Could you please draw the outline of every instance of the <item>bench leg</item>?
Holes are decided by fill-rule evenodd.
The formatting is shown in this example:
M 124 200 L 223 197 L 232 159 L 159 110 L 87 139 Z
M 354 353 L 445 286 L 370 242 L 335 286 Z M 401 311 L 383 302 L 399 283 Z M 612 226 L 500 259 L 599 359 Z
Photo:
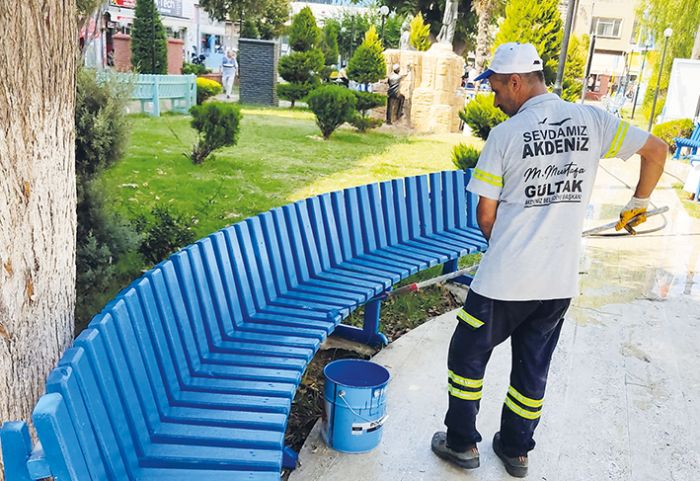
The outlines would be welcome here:
M 447 262 L 443 265 L 443 270 L 442 275 L 447 274 L 455 272 L 459 269 L 459 259 L 455 259 Z M 465 285 L 466 286 L 470 286 L 473 280 L 473 276 L 465 275 L 461 275 L 451 279 L 448 281 L 451 282 Z
M 380 321 L 381 303 L 384 298 L 376 297 L 366 303 L 363 328 L 359 328 L 347 325 L 342 325 L 337 326 L 334 332 L 341 337 L 374 346 L 382 347 L 389 344 L 388 338 L 384 334 L 379 331 Z
M 2 449 L 2 454 L 4 465 L 5 481 L 32 481 L 27 465 L 32 449 L 31 441 L 26 423 L 22 422 L 6 422 L 0 430 L 0 442 Z
M 291 448 L 286 445 L 283 450 L 283 460 L 282 465 L 284 469 L 294 470 L 297 466 L 298 462 L 298 457 L 299 457 L 298 453 Z

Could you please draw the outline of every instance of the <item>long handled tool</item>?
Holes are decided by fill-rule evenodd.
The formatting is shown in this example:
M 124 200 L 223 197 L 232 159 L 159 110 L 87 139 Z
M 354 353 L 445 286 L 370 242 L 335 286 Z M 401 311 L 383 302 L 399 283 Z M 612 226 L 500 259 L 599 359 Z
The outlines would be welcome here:
M 384 293 L 379 297 L 385 298 L 392 297 L 412 292 L 416 292 L 427 287 L 442 283 L 469 273 L 478 268 L 478 263 L 469 267 L 435 277 L 427 280 L 406 285 Z
M 587 230 L 582 233 L 582 236 L 585 237 L 597 234 L 612 229 L 614 229 L 618 222 L 612 222 L 607 224 Z M 665 206 L 660 208 L 649 211 L 648 210 L 645 214 L 641 214 L 630 219 L 629 223 L 630 223 L 637 219 L 642 215 L 644 215 L 648 218 L 654 216 L 662 214 L 669 211 L 669 207 Z

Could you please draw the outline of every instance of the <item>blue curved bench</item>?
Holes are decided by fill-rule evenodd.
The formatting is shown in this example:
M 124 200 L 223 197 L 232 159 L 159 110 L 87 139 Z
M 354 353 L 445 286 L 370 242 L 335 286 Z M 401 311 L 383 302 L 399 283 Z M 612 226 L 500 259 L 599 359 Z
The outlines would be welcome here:
M 26 481 L 52 477 L 57 481 L 123 480 L 279 480 L 282 466 L 293 467 L 296 455 L 284 446 L 284 435 L 293 397 L 307 364 L 330 332 L 378 344 L 384 341 L 378 330 L 379 299 L 398 281 L 433 265 L 444 264 L 446 270 L 456 270 L 458 257 L 486 249 L 486 243 L 475 223 L 476 199 L 464 189 L 470 173 L 451 171 L 346 189 L 277 208 L 221 230 L 171 256 L 128 286 L 96 316 L 68 349 L 48 377 L 45 392 L 34 409 L 33 419 L 41 444 L 33 448 L 24 422 L 5 423 L 0 432 L 7 481 Z M 354 310 L 367 303 L 366 325 L 360 329 L 339 324 Z
M 689 155 L 696 155 L 699 147 L 700 149 L 700 122 L 695 125 L 695 126 L 690 138 L 682 138 L 678 137 L 673 139 L 676 145 L 676 149 L 673 158 L 675 159 L 679 159 L 681 154 L 680 153 L 682 147 L 688 147 L 690 151 Z

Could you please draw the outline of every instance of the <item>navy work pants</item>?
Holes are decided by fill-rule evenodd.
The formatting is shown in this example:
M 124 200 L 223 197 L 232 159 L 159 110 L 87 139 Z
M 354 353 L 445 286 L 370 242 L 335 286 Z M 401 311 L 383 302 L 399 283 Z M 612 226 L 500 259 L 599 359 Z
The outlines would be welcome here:
M 458 313 L 458 324 L 451 340 L 448 357 L 448 377 L 449 407 L 445 420 L 448 446 L 457 451 L 464 451 L 469 446 L 483 440 L 476 428 L 476 420 L 480 402 L 485 369 L 494 347 L 511 337 L 512 363 L 510 384 L 502 411 L 501 424 L 501 437 L 504 454 L 512 457 L 524 455 L 535 447 L 533 435 L 541 414 L 546 383 L 551 357 L 557 343 L 563 322 L 563 318 L 570 304 L 571 299 L 561 299 L 538 301 L 505 301 L 490 299 L 470 290 L 463 308 Z

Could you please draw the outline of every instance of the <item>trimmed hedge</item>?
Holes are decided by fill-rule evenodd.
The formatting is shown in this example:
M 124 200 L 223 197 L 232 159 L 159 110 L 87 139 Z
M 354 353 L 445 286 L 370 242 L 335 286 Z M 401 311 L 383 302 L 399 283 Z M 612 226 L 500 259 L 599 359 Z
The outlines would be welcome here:
M 494 94 L 478 94 L 474 99 L 467 103 L 464 109 L 459 114 L 460 118 L 467 124 L 475 135 L 486 141 L 491 129 L 508 118 L 506 114 L 504 113 L 494 105 Z
M 668 144 L 670 152 L 675 152 L 676 147 L 674 139 L 678 137 L 683 138 L 688 138 L 691 136 L 694 129 L 694 125 L 691 119 L 679 119 L 655 125 L 652 130 L 652 134 L 662 139 Z
M 334 85 L 328 85 L 317 88 L 308 95 L 307 102 L 308 106 L 314 113 L 316 117 L 316 122 L 322 132 L 324 139 L 328 139 L 335 130 L 341 125 L 352 118 L 357 104 L 356 98 L 351 91 L 346 88 Z
M 452 160 L 454 165 L 459 169 L 465 171 L 476 166 L 478 160 L 480 155 L 480 149 L 461 143 L 454 146 L 452 154 Z
M 221 94 L 223 92 L 223 88 L 221 84 L 213 80 L 205 78 L 199 77 L 196 79 L 197 89 L 197 104 L 200 105 L 204 103 L 208 98 Z

